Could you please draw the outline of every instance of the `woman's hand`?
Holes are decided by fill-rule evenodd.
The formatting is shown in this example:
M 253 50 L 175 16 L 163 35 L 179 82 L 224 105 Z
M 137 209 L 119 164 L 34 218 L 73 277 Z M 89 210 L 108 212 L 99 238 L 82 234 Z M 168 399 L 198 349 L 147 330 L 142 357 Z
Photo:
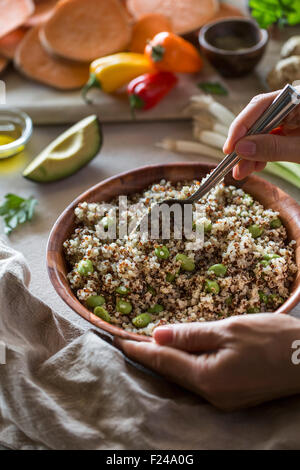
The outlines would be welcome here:
M 254 172 L 263 170 L 267 162 L 272 161 L 288 161 L 300 163 L 300 105 L 292 112 L 287 117 L 283 122 L 283 128 L 284 136 L 274 135 L 270 134 L 251 136 L 242 138 L 247 134 L 248 130 L 272 102 L 281 90 L 275 92 L 256 96 L 238 116 L 231 125 L 228 137 L 223 149 L 226 154 L 235 150 L 239 156 L 244 159 L 233 169 L 233 175 L 235 179 L 242 179 Z M 300 87 L 296 88 L 300 91 Z
M 181 324 L 157 328 L 154 332 L 154 342 L 139 342 L 116 339 L 116 345 L 121 348 L 128 357 L 143 364 L 188 389 L 202 396 L 218 408 L 225 410 L 232 410 L 257 404 L 266 401 L 300 392 L 300 365 L 294 365 L 292 361 L 292 345 L 295 340 L 300 340 L 300 321 L 290 316 L 279 314 L 261 314 L 257 315 L 245 315 L 215 322 Z

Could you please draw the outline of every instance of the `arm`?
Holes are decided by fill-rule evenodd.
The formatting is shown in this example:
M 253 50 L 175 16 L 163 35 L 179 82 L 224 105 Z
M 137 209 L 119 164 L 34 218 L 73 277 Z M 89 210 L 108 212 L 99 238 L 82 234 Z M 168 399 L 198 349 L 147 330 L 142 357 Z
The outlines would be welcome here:
M 256 96 L 238 116 L 231 125 L 228 137 L 223 149 L 225 153 L 229 153 L 234 150 L 244 159 L 233 169 L 233 176 L 237 179 L 242 179 L 255 171 L 262 171 L 268 161 L 288 161 L 300 163 L 300 105 L 284 120 L 283 124 L 284 136 L 272 135 L 268 134 L 262 135 L 251 136 L 244 138 L 248 130 L 271 103 L 280 92 L 280 90 L 275 92 Z
M 292 354 L 298 354 L 292 348 L 294 341 L 299 340 L 299 360 L 300 358 L 300 321 L 288 315 L 276 314 L 261 314 L 257 315 L 245 315 L 215 322 L 210 322 L 183 324 L 157 328 L 154 332 L 154 341 L 150 343 L 116 339 L 116 345 L 122 349 L 126 355 L 165 376 L 169 379 L 202 396 L 218 408 L 225 410 L 231 410 L 251 406 L 280 397 L 300 393 L 300 365 L 292 363 Z

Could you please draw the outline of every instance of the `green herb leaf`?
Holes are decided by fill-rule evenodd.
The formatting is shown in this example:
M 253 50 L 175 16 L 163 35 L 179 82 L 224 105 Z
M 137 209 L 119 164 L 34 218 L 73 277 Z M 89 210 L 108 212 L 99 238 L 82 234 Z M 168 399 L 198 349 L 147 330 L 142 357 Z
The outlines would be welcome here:
M 129 96 L 129 99 L 131 108 L 136 109 L 141 109 L 143 108 L 145 104 L 144 100 L 137 95 L 133 94 Z
M 17 195 L 9 193 L 4 196 L 5 200 L 1 206 L 0 204 L 0 216 L 2 216 L 4 221 L 4 232 L 8 235 L 19 225 L 31 220 L 34 214 L 35 207 L 37 203 L 37 200 L 31 197 L 29 199 L 25 199 Z
M 224 96 L 228 95 L 228 91 L 222 84 L 215 82 L 216 83 L 208 82 L 201 82 L 196 85 L 206 93 L 220 95 L 224 95 Z
M 300 22 L 300 0 L 250 0 L 249 4 L 251 11 L 252 16 L 256 19 L 259 24 L 261 28 L 267 28 L 273 24 L 278 24 L 278 26 L 282 28 L 284 26 L 288 24 L 295 24 Z
M 152 47 L 151 55 L 154 62 L 158 62 L 162 60 L 165 53 L 165 49 L 163 46 L 159 45 Z

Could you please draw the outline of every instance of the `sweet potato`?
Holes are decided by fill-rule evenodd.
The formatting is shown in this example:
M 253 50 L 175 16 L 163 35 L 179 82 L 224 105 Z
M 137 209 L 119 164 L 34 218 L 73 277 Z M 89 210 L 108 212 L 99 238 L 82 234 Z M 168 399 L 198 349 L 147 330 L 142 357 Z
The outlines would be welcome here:
M 24 24 L 25 21 L 31 16 L 34 11 L 35 6 L 32 0 L 0 0 L 0 38 Z
M 17 48 L 14 62 L 17 69 L 27 77 L 58 89 L 64 90 L 68 90 L 80 88 L 86 83 L 89 75 L 89 68 L 87 64 L 58 59 L 54 58 L 45 51 L 40 42 L 39 35 L 39 27 L 35 27 L 28 31 L 24 38 Z
M 2 74 L 2 73 L 6 68 L 9 62 L 9 60 L 7 58 L 3 57 L 0 56 L 0 74 Z
M 49 19 L 55 7 L 58 2 L 58 0 L 38 0 L 40 1 L 35 0 L 35 10 L 32 16 L 26 21 L 25 25 L 29 27 L 33 27 L 39 25 L 40 25 Z
M 143 53 L 148 40 L 152 39 L 155 35 L 161 32 L 172 32 L 172 26 L 170 21 L 164 16 L 156 13 L 153 13 L 142 16 L 136 23 L 133 27 L 132 34 L 131 42 L 129 48 L 130 51 L 134 52 Z
M 185 34 L 199 28 L 213 17 L 218 10 L 219 6 L 218 0 L 146 0 L 127 0 L 127 8 L 136 20 L 142 16 L 149 13 L 158 13 L 167 17 L 171 22 L 175 33 L 180 34 Z
M 245 15 L 237 8 L 231 5 L 221 3 L 218 11 L 211 20 L 213 21 L 225 18 L 232 17 L 244 17 Z
M 40 36 L 43 46 L 51 53 L 69 59 L 90 62 L 97 58 L 125 50 L 130 41 L 131 35 L 131 27 L 128 15 L 125 9 L 119 0 L 65 0 L 59 2 L 54 12 L 50 18 L 43 26 L 41 30 Z
M 0 39 L 0 55 L 1 55 L 9 59 L 13 59 L 15 54 L 16 49 L 20 42 L 21 42 L 27 31 L 27 28 L 23 27 L 20 27 L 4 36 Z

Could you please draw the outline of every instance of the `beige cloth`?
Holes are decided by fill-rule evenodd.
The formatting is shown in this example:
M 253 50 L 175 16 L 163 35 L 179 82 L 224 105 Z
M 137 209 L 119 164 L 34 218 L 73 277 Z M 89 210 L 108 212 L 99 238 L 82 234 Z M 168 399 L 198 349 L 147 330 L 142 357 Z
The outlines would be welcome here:
M 6 343 L 6 365 L 0 365 L 0 444 L 15 449 L 212 449 L 220 448 L 251 449 L 273 449 L 300 448 L 300 396 L 281 400 L 241 412 L 229 413 L 220 412 L 198 397 L 124 360 L 123 355 L 101 336 L 101 332 L 91 329 L 85 332 L 60 316 L 31 294 L 28 289 L 30 274 L 23 256 L 7 246 L 0 239 L 0 339 Z

